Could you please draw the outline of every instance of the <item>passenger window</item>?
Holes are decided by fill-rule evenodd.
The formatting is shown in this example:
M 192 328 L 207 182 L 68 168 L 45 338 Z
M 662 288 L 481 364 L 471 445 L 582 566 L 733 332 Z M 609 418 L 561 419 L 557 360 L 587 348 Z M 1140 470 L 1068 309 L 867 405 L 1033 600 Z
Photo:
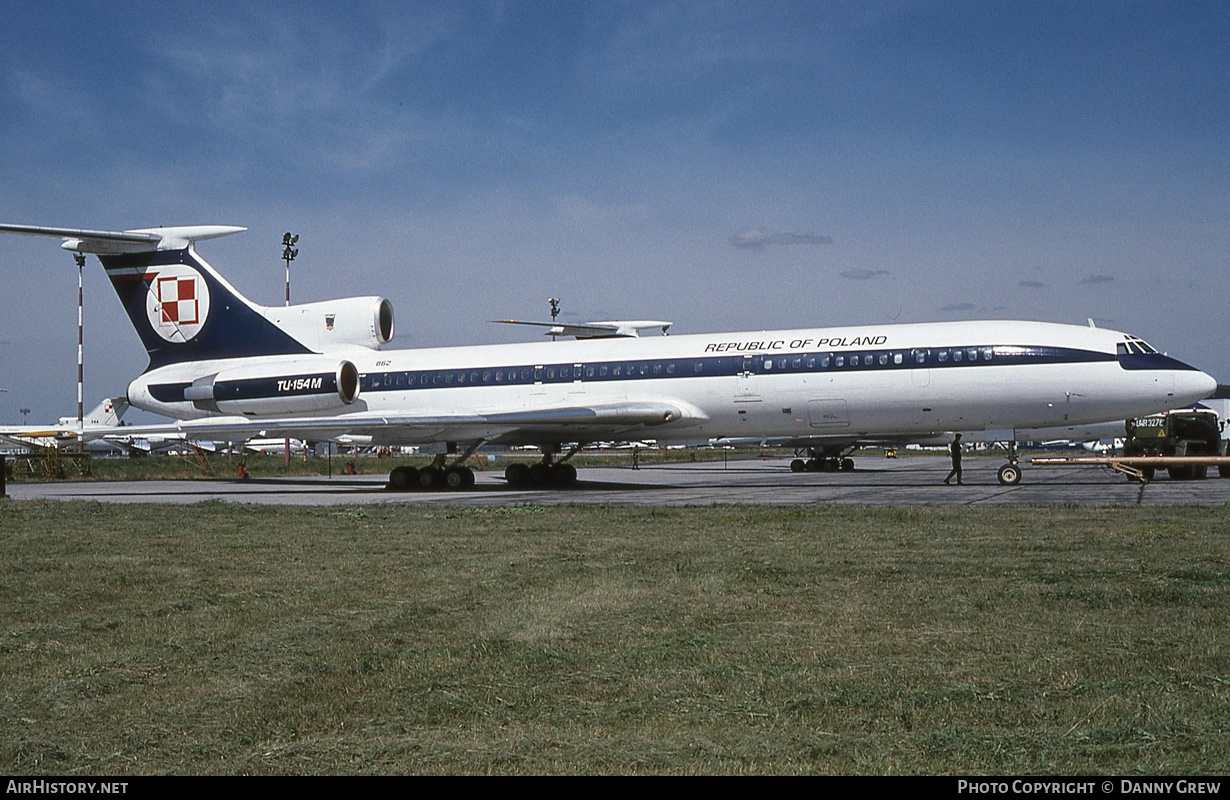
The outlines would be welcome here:
M 843 367 L 845 360 L 844 356 L 839 355 L 835 357 L 834 363 L 836 367 Z
M 887 365 L 888 361 L 888 354 L 881 354 L 878 360 L 880 365 Z
M 495 381 L 498 383 L 503 382 L 504 378 L 504 372 L 501 370 L 495 372 Z
M 703 372 L 703 362 L 698 361 L 694 363 L 694 372 L 698 374 Z
M 831 358 L 829 355 L 823 355 L 820 360 L 820 364 L 822 368 L 827 368 L 830 366 Z
M 763 363 L 763 368 L 767 371 L 773 369 L 773 359 L 765 359 Z
M 893 360 L 894 364 L 898 365 L 902 364 L 904 359 L 902 353 L 898 352 L 893 354 Z
M 993 348 L 987 347 L 982 349 L 982 357 L 984 361 L 988 361 L 992 360 L 993 356 Z
M 941 363 L 947 362 L 949 359 L 949 351 L 945 350 L 940 350 L 937 354 L 937 360 Z

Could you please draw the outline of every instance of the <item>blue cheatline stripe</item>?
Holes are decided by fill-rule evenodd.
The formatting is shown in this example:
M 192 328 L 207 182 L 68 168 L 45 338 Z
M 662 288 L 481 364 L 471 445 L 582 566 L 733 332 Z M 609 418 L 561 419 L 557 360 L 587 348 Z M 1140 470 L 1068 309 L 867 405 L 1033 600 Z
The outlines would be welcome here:
M 1158 353 L 1149 353 L 1147 354 L 1123 354 L 1118 356 L 1118 360 L 1121 367 L 1126 370 L 1171 370 L 1196 371 L 1196 368 L 1168 356 Z
M 433 370 L 372 372 L 361 376 L 361 392 L 391 392 L 428 389 L 514 385 L 592 383 L 627 381 L 731 377 L 742 374 L 771 375 L 775 374 L 856 373 L 918 369 L 939 369 L 1001 366 L 1075 364 L 1116 361 L 1114 354 L 1070 348 L 996 345 L 955 347 L 778 354 L 765 354 L 688 358 L 562 363 L 539 365 L 495 366 Z M 278 389 L 276 377 L 261 382 L 245 381 L 244 399 L 284 396 L 290 392 Z M 151 395 L 160 402 L 182 402 L 187 383 L 150 385 Z M 1134 369 L 1192 369 L 1176 361 L 1159 356 L 1167 365 L 1124 367 Z M 325 380 L 318 389 L 308 389 L 306 394 L 336 392 L 336 384 Z M 1127 359 L 1147 359 L 1153 356 L 1118 356 L 1120 363 Z

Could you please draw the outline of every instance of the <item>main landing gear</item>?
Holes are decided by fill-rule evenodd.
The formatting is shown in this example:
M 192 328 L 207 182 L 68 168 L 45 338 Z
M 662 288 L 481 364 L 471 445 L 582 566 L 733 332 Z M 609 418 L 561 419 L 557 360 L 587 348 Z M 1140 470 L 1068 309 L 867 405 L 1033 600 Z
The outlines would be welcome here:
M 421 468 L 410 466 L 397 466 L 390 472 L 388 488 L 395 491 L 410 491 L 418 489 L 430 490 L 437 489 L 459 490 L 471 488 L 475 482 L 474 471 L 468 467 L 458 465 L 442 466 L 434 464 Z
M 431 465 L 421 468 L 405 465 L 393 468 L 389 475 L 388 489 L 393 491 L 438 490 L 461 491 L 471 489 L 475 484 L 475 472 L 462 464 L 478 449 L 482 442 L 476 442 L 451 464 L 446 464 L 447 453 L 437 454 Z M 562 487 L 575 485 L 577 477 L 577 468 L 566 462 L 580 449 L 581 445 L 574 446 L 563 458 L 556 460 L 555 455 L 561 449 L 557 444 L 540 447 L 544 454 L 540 462 L 531 464 L 515 463 L 505 469 L 505 479 L 511 487 Z M 450 442 L 448 450 L 455 452 L 456 446 Z
M 854 447 L 846 448 L 807 448 L 808 459 L 796 458 L 790 464 L 791 471 L 795 473 L 805 472 L 822 472 L 853 471 L 855 467 L 853 459 L 849 457 L 858 448 Z M 800 455 L 800 451 L 796 451 L 796 455 Z
M 463 464 L 478 448 L 482 444 L 481 440 L 474 443 L 458 458 L 451 464 L 446 464 L 448 452 L 456 452 L 456 444 L 447 443 L 446 452 L 436 454 L 431 465 L 422 468 L 406 465 L 396 467 L 391 470 L 387 488 L 394 491 L 432 490 L 443 489 L 457 491 L 472 488 L 476 482 L 473 470 Z
M 561 449 L 557 446 L 541 448 L 544 454 L 541 462 L 533 464 L 515 463 L 505 469 L 505 479 L 509 486 L 522 487 L 571 486 L 575 484 L 577 477 L 577 469 L 567 462 L 582 447 L 578 443 L 562 459 L 554 460 L 554 453 Z

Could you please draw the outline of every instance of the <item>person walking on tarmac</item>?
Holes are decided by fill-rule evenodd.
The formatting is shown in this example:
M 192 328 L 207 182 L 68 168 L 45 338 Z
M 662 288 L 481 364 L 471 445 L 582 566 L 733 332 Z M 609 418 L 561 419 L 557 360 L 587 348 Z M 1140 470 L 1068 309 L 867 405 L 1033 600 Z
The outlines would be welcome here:
M 961 434 L 957 432 L 949 448 L 951 456 L 952 469 L 943 482 L 947 485 L 951 485 L 951 480 L 955 475 L 958 485 L 963 485 L 961 460 L 962 456 L 961 441 Z

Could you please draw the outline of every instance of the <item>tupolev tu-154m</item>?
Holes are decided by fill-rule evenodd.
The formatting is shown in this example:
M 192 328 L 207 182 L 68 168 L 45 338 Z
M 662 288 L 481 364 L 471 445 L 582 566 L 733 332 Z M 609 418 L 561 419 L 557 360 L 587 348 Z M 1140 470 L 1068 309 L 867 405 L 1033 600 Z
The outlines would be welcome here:
M 1214 393 L 1215 379 L 1126 333 L 1096 327 L 1025 321 L 977 321 L 640 337 L 637 325 L 598 324 L 576 340 L 424 349 L 385 349 L 395 334 L 392 305 L 382 297 L 363 297 L 285 306 L 261 306 L 246 299 L 196 253 L 196 243 L 246 230 L 229 226 L 194 226 L 105 231 L 0 224 L 0 232 L 60 237 L 66 250 L 97 255 L 149 355 L 149 366 L 126 390 L 132 406 L 178 419 L 174 424 L 132 427 L 129 434 L 178 434 L 191 438 L 291 437 L 317 441 L 366 436 L 373 445 L 419 445 L 436 454 L 433 465 L 420 470 L 400 465 L 389 474 L 391 488 L 469 487 L 475 475 L 463 462 L 484 444 L 536 446 L 542 461 L 507 467 L 508 483 L 574 483 L 577 471 L 567 460 L 586 442 L 653 439 L 662 444 L 702 444 L 715 439 L 764 439 L 824 454 L 858 441 L 917 441 L 956 431 L 981 432 L 988 441 L 1014 441 L 1016 429 L 1082 424 L 1139 417 L 1196 402 Z M 1013 458 L 998 472 L 1002 484 L 1019 483 L 1020 469 Z

